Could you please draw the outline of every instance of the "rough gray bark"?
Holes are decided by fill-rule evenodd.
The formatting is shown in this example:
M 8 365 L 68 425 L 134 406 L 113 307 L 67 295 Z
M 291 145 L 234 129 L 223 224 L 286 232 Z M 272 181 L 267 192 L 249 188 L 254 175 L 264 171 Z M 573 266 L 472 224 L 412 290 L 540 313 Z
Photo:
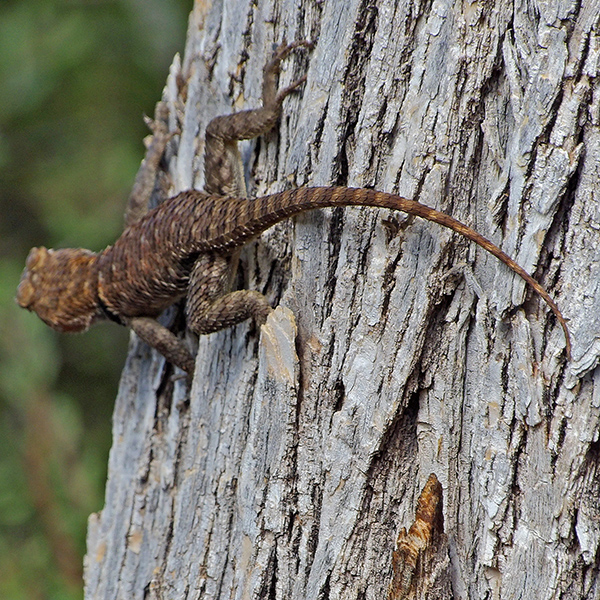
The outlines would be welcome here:
M 502 265 L 438 226 L 371 209 L 319 211 L 273 229 L 244 251 L 243 285 L 264 291 L 279 306 L 259 335 L 250 323 L 200 339 L 195 380 L 188 397 L 184 382 L 163 377 L 164 361 L 133 339 L 116 404 L 105 509 L 90 519 L 85 577 L 87 598 L 275 598 L 285 600 L 328 598 L 385 598 L 392 576 L 392 554 L 399 530 L 412 524 L 418 496 L 431 471 L 442 483 L 451 586 L 454 598 L 600 598 L 600 369 L 600 212 L 596 189 L 600 170 L 599 2 L 462 3 L 449 0 L 398 3 L 390 0 L 238 0 L 225 3 L 196 2 L 182 64 L 175 60 L 165 93 L 173 126 L 181 129 L 176 156 L 169 156 L 173 192 L 202 184 L 203 130 L 213 116 L 259 104 L 262 67 L 277 41 L 306 38 L 318 40 L 311 54 L 298 53 L 285 61 L 280 83 L 284 86 L 306 71 L 309 78 L 302 92 L 286 100 L 278 131 L 241 147 L 253 195 L 275 192 L 289 185 L 365 185 L 396 192 L 451 213 L 500 245 L 548 287 L 571 324 L 574 360 L 565 364 L 563 335 L 550 312 Z M 410 597 L 429 597 L 416 580 Z

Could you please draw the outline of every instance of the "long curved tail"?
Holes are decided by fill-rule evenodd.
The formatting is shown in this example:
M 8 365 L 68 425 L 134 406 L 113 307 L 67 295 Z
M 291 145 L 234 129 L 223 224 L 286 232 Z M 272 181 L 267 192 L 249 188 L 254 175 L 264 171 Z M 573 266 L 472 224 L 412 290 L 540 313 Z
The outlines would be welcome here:
M 363 188 L 325 187 L 298 188 L 251 200 L 244 198 L 228 198 L 205 196 L 194 207 L 194 221 L 198 223 L 211 224 L 198 229 L 195 244 L 198 249 L 203 251 L 228 250 L 240 246 L 278 222 L 312 209 L 340 206 L 368 206 L 399 210 L 439 224 L 464 236 L 477 244 L 493 255 L 515 272 L 541 296 L 554 313 L 564 332 L 566 340 L 566 352 L 569 359 L 571 355 L 570 334 L 565 320 L 557 305 L 547 292 L 528 272 L 497 246 L 474 230 L 448 215 L 420 203 L 394 194 Z

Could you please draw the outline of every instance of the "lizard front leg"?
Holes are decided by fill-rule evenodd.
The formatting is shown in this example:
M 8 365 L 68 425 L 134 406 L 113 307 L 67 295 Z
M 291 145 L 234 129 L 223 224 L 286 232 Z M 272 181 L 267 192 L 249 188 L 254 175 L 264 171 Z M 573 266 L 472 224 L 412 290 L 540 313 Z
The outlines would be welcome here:
M 207 193 L 226 196 L 246 196 L 245 187 L 237 145 L 237 141 L 257 137 L 272 129 L 280 115 L 283 99 L 306 81 L 306 76 L 295 81 L 287 87 L 277 91 L 277 78 L 281 61 L 295 49 L 301 47 L 313 47 L 309 41 L 298 41 L 288 44 L 284 41 L 276 50 L 272 58 L 263 68 L 263 107 L 239 112 L 214 118 L 207 126 L 205 134 L 205 189 Z
M 168 109 L 165 102 L 161 101 L 156 104 L 154 120 L 146 118 L 146 122 L 152 132 L 152 137 L 147 149 L 146 154 L 139 169 L 131 192 L 128 201 L 125 213 L 125 225 L 129 226 L 136 222 L 148 212 L 149 203 L 155 187 L 159 165 L 168 143 L 177 132 L 169 132 L 167 123 Z
M 185 346 L 184 342 L 168 329 L 159 323 L 155 319 L 147 317 L 135 317 L 124 321 L 143 341 L 160 352 L 169 362 L 179 367 L 183 370 L 192 375 L 194 371 L 195 362 L 193 356 Z
M 186 303 L 186 318 L 187 326 L 194 332 L 200 335 L 214 332 L 237 324 L 252 317 L 259 326 L 265 322 L 268 315 L 272 309 L 265 297 L 257 291 L 243 290 L 226 293 L 229 287 L 231 275 L 231 258 L 216 254 L 206 254 L 200 256 L 194 265 L 190 278 Z

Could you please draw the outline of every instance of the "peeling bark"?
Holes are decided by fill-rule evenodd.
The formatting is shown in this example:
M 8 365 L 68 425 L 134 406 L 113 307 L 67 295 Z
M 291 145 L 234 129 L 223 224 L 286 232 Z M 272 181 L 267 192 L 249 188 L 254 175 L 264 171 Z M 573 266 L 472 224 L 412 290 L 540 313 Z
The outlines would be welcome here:
M 274 228 L 243 252 L 240 281 L 280 305 L 259 333 L 250 323 L 200 339 L 195 379 L 189 392 L 156 355 L 133 338 L 115 409 L 105 509 L 90 518 L 85 574 L 86 599 L 268 598 L 285 600 L 386 597 L 392 578 L 392 555 L 399 532 L 413 523 L 419 495 L 431 472 L 441 482 L 452 594 L 456 598 L 600 599 L 600 369 L 600 205 L 596 192 L 600 170 L 599 2 L 474 3 L 313 0 L 235 1 L 225 3 L 195 2 L 183 61 L 175 60 L 165 90 L 172 128 L 180 127 L 176 153 L 168 153 L 172 192 L 203 185 L 203 130 L 213 116 L 259 104 L 262 66 L 280 39 L 317 39 L 315 50 L 286 59 L 280 81 L 282 87 L 307 72 L 305 89 L 286 100 L 278 131 L 241 147 L 252 196 L 278 191 L 290 185 L 365 185 L 396 192 L 452 214 L 501 246 L 549 288 L 570 323 L 574 360 L 565 363 L 564 338 L 552 315 L 503 265 L 436 225 L 373 209 L 320 210 Z

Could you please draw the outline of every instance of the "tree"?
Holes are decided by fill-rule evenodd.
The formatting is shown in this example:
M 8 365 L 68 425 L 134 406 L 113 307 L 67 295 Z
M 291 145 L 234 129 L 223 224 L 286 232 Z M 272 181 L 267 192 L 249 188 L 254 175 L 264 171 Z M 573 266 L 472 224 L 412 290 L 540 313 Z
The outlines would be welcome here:
M 191 17 L 185 58 L 174 62 L 165 91 L 172 127 L 181 127 L 177 145 L 167 153 L 173 192 L 202 185 L 203 130 L 213 116 L 259 104 L 262 67 L 280 39 L 317 39 L 313 52 L 295 54 L 284 63 L 280 86 L 308 73 L 304 90 L 286 100 L 277 131 L 241 147 L 254 196 L 298 185 L 371 186 L 409 196 L 454 215 L 500 245 L 549 289 L 568 318 L 574 344 L 572 361 L 565 361 L 563 333 L 546 306 L 503 266 L 480 250 L 435 225 L 372 209 L 320 210 L 274 228 L 243 251 L 241 284 L 264 291 L 278 307 L 260 333 L 249 323 L 200 339 L 192 391 L 165 366 L 163 359 L 133 338 L 116 405 L 105 509 L 90 519 L 85 577 L 87 598 L 386 598 L 392 577 L 392 555 L 398 534 L 414 522 L 417 499 L 430 473 L 435 473 L 443 491 L 443 526 L 436 517 L 430 546 L 456 598 L 599 598 L 600 502 L 598 368 L 600 320 L 598 218 L 594 192 L 600 161 L 598 62 L 598 4 L 408 3 L 304 0 L 300 2 L 196 3 Z M 401 597 L 437 597 L 424 580 L 432 574 L 424 554 Z

